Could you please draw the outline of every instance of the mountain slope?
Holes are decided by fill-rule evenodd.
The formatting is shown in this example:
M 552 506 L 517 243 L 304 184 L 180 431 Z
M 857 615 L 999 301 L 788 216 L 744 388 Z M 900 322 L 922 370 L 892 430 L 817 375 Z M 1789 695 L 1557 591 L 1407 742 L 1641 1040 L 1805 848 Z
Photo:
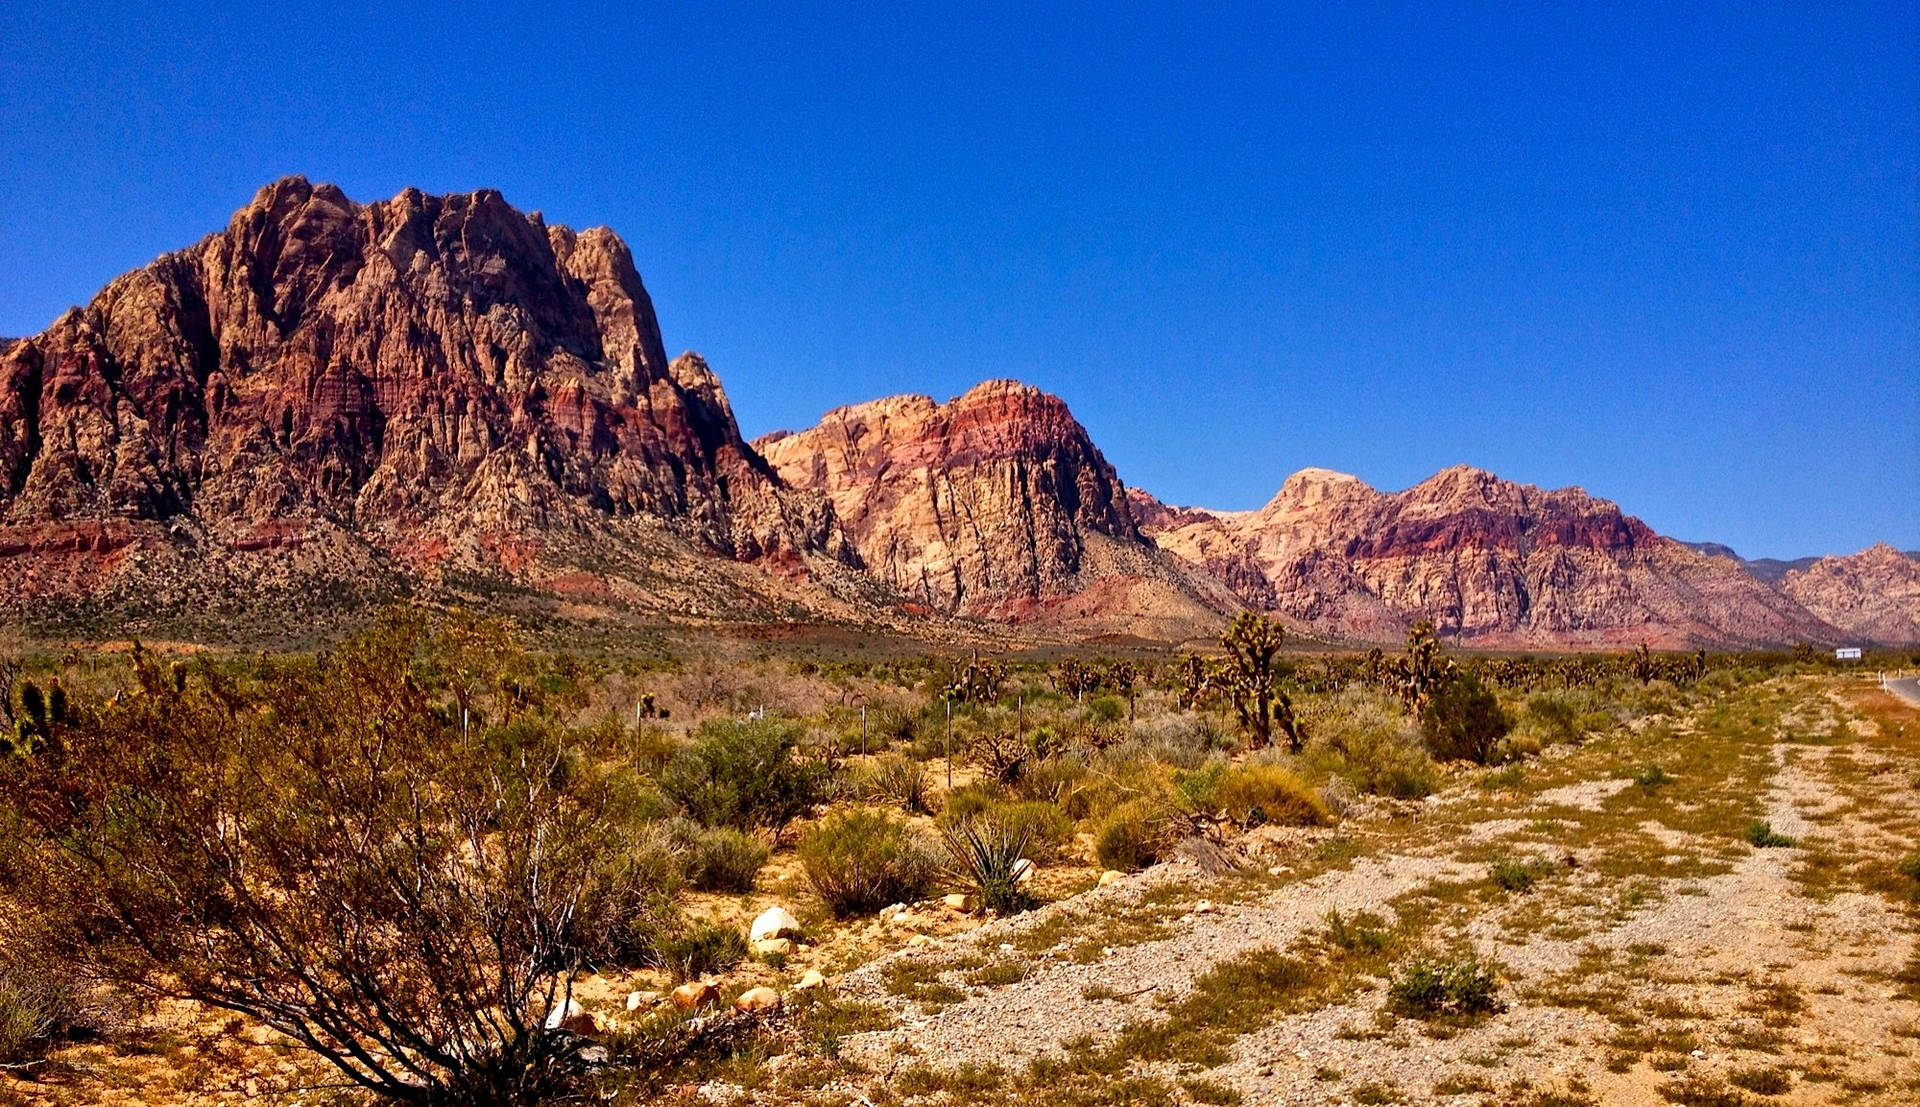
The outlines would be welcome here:
M 1820 558 L 1803 568 L 1788 572 L 1779 583 L 1780 590 L 1823 619 L 1846 632 L 1855 641 L 1900 645 L 1920 643 L 1920 557 L 1881 543 L 1852 555 Z
M 410 189 L 389 201 L 358 205 L 335 188 L 292 177 L 267 187 L 220 232 L 118 279 L 40 334 L 0 350 L 0 580 L 22 595 L 146 593 L 156 576 L 182 578 L 174 606 L 190 605 L 199 578 L 214 592 L 328 577 L 336 588 L 372 579 L 398 590 L 422 571 L 462 564 L 516 572 L 538 564 L 632 563 L 639 567 L 713 554 L 742 561 L 850 555 L 822 498 L 789 492 L 742 439 L 714 375 L 696 355 L 667 361 L 651 303 L 622 240 L 603 228 L 576 233 L 513 210 L 493 191 L 434 197 Z
M 1245 601 L 1327 635 L 1376 641 L 1392 640 L 1417 618 L 1432 618 L 1448 635 L 1482 646 L 1585 647 L 1749 645 L 1832 640 L 1838 632 L 1729 562 L 1695 552 L 1659 535 L 1612 504 L 1575 489 L 1543 490 L 1460 465 L 1400 493 L 1380 493 L 1352 476 L 1308 469 L 1289 478 L 1272 501 L 1256 512 L 1222 513 L 1137 502 L 1145 529 L 1161 546 L 1232 588 Z
M 1081 629 L 1182 637 L 1212 626 L 1233 600 L 1211 584 L 1196 588 L 1140 534 L 1123 483 L 1060 399 L 1015 381 L 988 381 L 943 405 L 923 395 L 898 396 L 836 409 L 807 431 L 769 435 L 753 443 L 791 486 L 826 494 L 867 567 L 879 581 L 933 610 L 1001 620 L 1068 624 Z

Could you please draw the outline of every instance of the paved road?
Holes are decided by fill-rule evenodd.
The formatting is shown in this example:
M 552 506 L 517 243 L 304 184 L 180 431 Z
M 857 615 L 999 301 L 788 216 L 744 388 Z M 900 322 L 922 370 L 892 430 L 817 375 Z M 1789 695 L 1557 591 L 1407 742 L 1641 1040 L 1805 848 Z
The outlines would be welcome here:
M 1902 678 L 1888 681 L 1885 686 L 1887 690 L 1912 705 L 1920 708 L 1920 678 Z

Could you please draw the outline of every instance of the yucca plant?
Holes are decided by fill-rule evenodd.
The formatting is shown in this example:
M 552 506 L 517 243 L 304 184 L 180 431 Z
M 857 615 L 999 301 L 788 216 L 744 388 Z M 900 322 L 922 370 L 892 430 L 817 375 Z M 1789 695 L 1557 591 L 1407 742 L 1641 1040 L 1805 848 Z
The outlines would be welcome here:
M 1008 914 L 1031 909 L 1039 902 L 1022 886 L 1031 862 L 1025 859 L 1032 831 L 1028 826 L 1012 824 L 990 816 L 956 820 L 939 828 L 952 860 L 951 870 L 954 877 L 972 888 L 980 907 Z

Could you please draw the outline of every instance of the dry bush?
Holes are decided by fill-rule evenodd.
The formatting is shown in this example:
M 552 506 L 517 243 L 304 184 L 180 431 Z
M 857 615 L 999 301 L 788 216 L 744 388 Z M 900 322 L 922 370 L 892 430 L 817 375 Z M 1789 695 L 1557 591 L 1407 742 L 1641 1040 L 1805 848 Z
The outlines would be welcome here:
M 1206 809 L 1221 812 L 1243 827 L 1271 824 L 1295 826 L 1325 825 L 1332 821 L 1331 814 L 1318 792 L 1288 768 L 1272 763 L 1251 762 L 1228 767 L 1217 776 L 1200 801 Z
M 1117 806 L 1101 821 L 1095 834 L 1095 856 L 1105 868 L 1132 871 L 1144 868 L 1161 859 L 1171 844 L 1171 812 L 1164 804 L 1155 800 L 1142 798 L 1128 801 Z
M 919 899 L 930 889 L 938 865 L 924 843 L 904 822 L 882 812 L 858 808 L 832 813 L 802 835 L 797 852 L 812 885 L 836 916 L 845 917 L 871 913 L 891 904 Z
M 1303 755 L 1307 764 L 1318 770 L 1344 779 L 1360 792 L 1397 798 L 1422 798 L 1436 789 L 1436 770 L 1421 738 L 1397 707 L 1381 695 L 1351 690 L 1315 707 L 1310 724 L 1312 736 Z
M 237 676 L 200 664 L 187 673 L 135 654 L 135 687 L 110 702 L 87 703 L 56 746 L 0 764 L 0 797 L 14 818 L 0 895 L 42 905 L 103 978 L 253 1016 L 318 1054 L 368 1091 L 411 1102 L 509 1104 L 545 1098 L 569 1081 L 579 1040 L 544 1028 L 543 1017 L 585 961 L 580 905 L 609 894 L 604 861 L 619 837 L 589 735 L 560 726 L 549 713 L 572 704 L 566 675 L 538 671 L 499 626 L 465 620 L 432 633 L 420 616 L 389 612 L 375 628 L 312 660 L 257 661 Z
M 691 744 L 679 751 L 660 774 L 660 788 L 690 817 L 709 826 L 727 825 L 742 829 L 761 827 L 777 830 L 811 809 L 820 797 L 825 777 L 821 766 L 796 759 L 795 752 L 803 733 L 800 727 L 787 720 L 767 719 L 713 719 L 698 726 Z

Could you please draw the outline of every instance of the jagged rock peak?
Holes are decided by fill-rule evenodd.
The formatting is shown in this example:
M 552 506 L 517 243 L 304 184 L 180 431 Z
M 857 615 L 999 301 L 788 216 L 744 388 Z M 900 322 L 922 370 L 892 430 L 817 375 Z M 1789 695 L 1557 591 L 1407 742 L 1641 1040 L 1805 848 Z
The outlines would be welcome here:
M 1150 551 L 1138 530 L 1123 484 L 1061 398 L 1016 381 L 992 379 L 942 404 L 924 395 L 901 395 L 834 409 L 812 429 L 763 437 L 755 444 L 790 485 L 827 494 L 871 572 L 917 600 L 942 610 L 1016 617 L 1026 609 L 1083 589 L 1087 546 L 1093 535 Z
M 0 351 L 0 524 L 100 518 L 189 519 L 217 530 L 281 519 L 318 519 L 348 527 L 417 528 L 435 520 L 464 519 L 456 529 L 511 532 L 640 515 L 664 519 L 695 543 L 736 557 L 833 545 L 835 532 L 822 500 L 792 499 L 741 438 L 716 376 L 695 354 L 668 363 L 653 308 L 625 242 L 605 227 L 576 232 L 517 211 L 494 189 L 434 196 L 409 187 L 390 200 L 358 204 L 337 187 L 291 176 L 265 186 L 218 233 L 118 279 L 41 334 Z

